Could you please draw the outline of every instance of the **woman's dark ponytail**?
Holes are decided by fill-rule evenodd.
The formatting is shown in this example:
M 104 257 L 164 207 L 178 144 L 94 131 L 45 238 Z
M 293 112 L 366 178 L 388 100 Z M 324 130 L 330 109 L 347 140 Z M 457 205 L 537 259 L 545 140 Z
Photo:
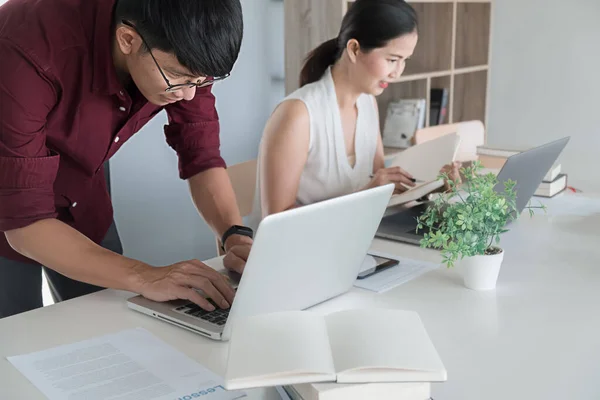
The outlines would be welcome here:
M 334 38 L 323 43 L 309 53 L 300 74 L 300 87 L 318 81 L 323 75 L 329 66 L 334 65 L 341 54 L 338 47 L 338 39 Z
M 354 39 L 358 41 L 362 52 L 367 52 L 376 48 L 385 47 L 388 41 L 417 31 L 417 16 L 415 10 L 403 0 L 355 0 L 349 8 L 343 19 L 339 33 L 336 38 L 323 43 L 309 54 L 302 69 L 300 76 L 300 87 L 319 80 L 329 66 L 335 64 L 342 54 L 349 40 Z

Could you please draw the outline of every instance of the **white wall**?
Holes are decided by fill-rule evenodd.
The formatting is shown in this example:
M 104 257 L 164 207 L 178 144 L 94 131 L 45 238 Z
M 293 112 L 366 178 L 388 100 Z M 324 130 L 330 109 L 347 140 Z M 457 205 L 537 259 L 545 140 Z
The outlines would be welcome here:
M 166 145 L 163 132 L 166 116 L 162 112 L 126 144 L 111 161 L 111 176 L 115 217 L 126 255 L 156 265 L 165 265 L 190 258 L 206 259 L 216 254 L 214 236 L 198 214 L 191 200 L 186 183 L 178 179 L 176 154 Z M 276 4 L 269 0 L 242 0 L 245 29 L 241 53 L 230 78 L 214 86 L 221 126 L 221 152 L 228 165 L 256 158 L 259 139 L 274 102 L 283 96 L 283 84 L 272 82 L 268 59 L 275 57 L 270 53 L 277 50 L 283 58 L 283 49 L 273 49 L 269 19 L 279 14 L 270 12 L 268 8 Z
M 569 175 L 569 183 L 585 191 L 600 191 L 600 180 L 597 170 L 600 145 L 600 55 L 598 44 L 600 37 L 600 0 L 495 0 L 493 11 L 492 49 L 488 136 L 488 143 L 496 146 L 523 147 L 533 146 L 569 135 L 573 138 L 560 159 L 564 169 Z

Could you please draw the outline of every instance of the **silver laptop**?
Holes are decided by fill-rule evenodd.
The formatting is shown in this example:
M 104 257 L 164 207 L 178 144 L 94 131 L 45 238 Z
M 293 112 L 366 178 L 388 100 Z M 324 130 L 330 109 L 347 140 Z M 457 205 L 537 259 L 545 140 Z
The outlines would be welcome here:
M 138 296 L 128 299 L 128 306 L 133 309 L 216 340 L 229 340 L 231 327 L 237 317 L 291 310 L 302 310 L 348 291 L 354 283 L 394 189 L 393 185 L 378 187 L 268 216 L 260 224 L 244 272 L 239 281 L 235 298 L 230 310 L 218 309 L 212 312 L 208 312 L 187 301 L 157 302 Z
M 517 213 L 520 214 L 528 203 L 545 176 L 568 143 L 571 137 L 566 137 L 509 157 L 498 174 L 498 183 L 495 190 L 503 191 L 505 181 L 510 180 L 516 181 L 515 191 Z M 424 231 L 416 232 L 416 218 L 424 212 L 428 206 L 427 202 L 412 207 L 399 209 L 398 211 L 384 217 L 381 222 L 376 233 L 377 237 L 418 245 L 423 237 Z

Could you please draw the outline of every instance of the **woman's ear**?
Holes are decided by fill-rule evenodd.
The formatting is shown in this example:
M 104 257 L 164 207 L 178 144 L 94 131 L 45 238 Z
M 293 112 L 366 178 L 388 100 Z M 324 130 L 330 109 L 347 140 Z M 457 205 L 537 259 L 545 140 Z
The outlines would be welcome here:
M 347 42 L 346 48 L 349 58 L 351 62 L 355 63 L 357 59 L 359 51 L 360 51 L 360 46 L 359 42 L 355 39 L 352 39 Z

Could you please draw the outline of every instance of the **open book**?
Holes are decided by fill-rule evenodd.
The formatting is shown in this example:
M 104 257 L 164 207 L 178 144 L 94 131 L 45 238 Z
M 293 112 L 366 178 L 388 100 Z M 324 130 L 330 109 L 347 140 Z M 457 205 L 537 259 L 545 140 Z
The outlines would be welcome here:
M 318 382 L 358 383 L 377 382 L 424 382 L 445 381 L 447 377 L 446 371 L 417 313 L 409 311 L 382 309 L 344 310 L 325 316 L 306 311 L 297 311 L 260 315 L 234 321 L 225 376 L 225 387 L 230 390 L 248 388 Z
M 435 191 L 444 186 L 444 181 L 438 178 L 440 171 L 444 166 L 452 163 L 456 158 L 460 143 L 460 138 L 457 133 L 451 133 L 440 137 L 411 147 L 399 153 L 391 162 L 390 167 L 398 166 L 412 175 L 417 181 L 416 186 L 400 194 L 393 195 L 388 206 L 393 206 L 406 203 L 417 200 Z

